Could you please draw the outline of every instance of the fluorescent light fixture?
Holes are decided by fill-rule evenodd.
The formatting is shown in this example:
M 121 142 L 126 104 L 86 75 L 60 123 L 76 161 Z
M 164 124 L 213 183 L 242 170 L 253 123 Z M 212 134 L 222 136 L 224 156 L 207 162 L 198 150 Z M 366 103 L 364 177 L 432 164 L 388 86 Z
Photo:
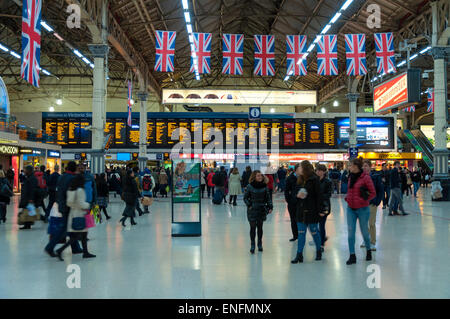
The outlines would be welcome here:
M 182 0 L 182 5 L 184 10 L 188 10 L 189 9 L 188 4 L 188 0 Z
M 200 80 L 200 77 L 197 73 L 196 76 L 196 80 Z
M 49 111 L 52 112 L 56 111 L 55 110 L 55 109 L 52 105 L 50 108 L 49 106 Z
M 194 38 L 192 33 L 190 34 L 189 35 L 189 41 L 191 45 L 191 47 L 194 43 Z
M 426 52 L 431 49 L 431 46 L 429 46 L 424 49 L 420 51 L 420 54 L 424 54 Z
M 312 44 L 308 47 L 307 52 L 309 53 L 314 49 L 315 45 L 316 44 Z
M 275 113 L 275 108 L 271 108 L 270 111 L 271 113 Z
M 284 81 L 288 81 L 290 77 L 291 76 L 287 75 L 286 76 L 284 79 Z
M 134 99 L 131 99 L 130 102 L 131 105 L 134 105 L 135 103 Z
M 353 1 L 354 0 L 347 0 L 341 8 L 340 11 L 343 11 L 347 9 Z
M 194 62 L 197 57 L 196 53 L 197 52 L 193 51 L 192 50 L 191 57 L 194 58 Z
M 417 53 L 415 54 L 412 56 L 411 56 L 409 60 L 411 60 L 415 59 L 418 55 Z
M 323 106 L 321 109 L 321 113 L 326 113 L 326 110 Z
M 314 46 L 320 39 L 320 36 L 316 36 L 315 40 L 313 42 Z M 310 46 L 311 48 L 311 45 Z
M 57 99 L 56 102 L 57 105 L 62 105 L 63 102 L 62 99 Z
M 10 54 L 14 57 L 18 59 L 21 59 L 21 56 L 14 51 L 10 50 Z
M 41 26 L 42 26 L 49 32 L 54 32 L 54 31 L 45 21 L 41 21 Z
M 184 12 L 185 19 L 187 23 L 190 23 L 191 21 L 189 12 Z
M 42 69 L 42 71 L 45 75 L 50 76 L 51 74 L 51 73 L 44 69 Z
M 329 25 L 328 23 L 321 32 L 321 34 L 326 34 L 327 32 L 331 27 L 330 23 Z
M 191 24 L 187 24 L 187 30 L 189 34 L 192 34 L 193 32 L 192 25 Z
M 86 57 L 83 57 L 82 60 L 87 64 L 91 64 L 91 60 L 90 62 Z
M 0 49 L 6 52 L 9 52 L 9 49 L 1 44 L 0 45 Z
M 73 49 L 74 54 L 78 56 L 79 58 L 83 58 L 83 56 L 79 51 L 75 49 L 74 51 Z
M 336 22 L 342 14 L 341 12 L 337 12 L 334 17 L 330 20 L 329 24 L 332 24 Z
M 396 67 L 400 67 L 406 64 L 406 60 L 403 61 L 396 65 L 398 66 Z
M 59 35 L 59 34 L 55 32 L 54 35 L 58 40 L 63 41 L 65 40 Z
M 94 65 L 95 66 L 92 62 L 89 66 L 93 69 L 94 69 Z

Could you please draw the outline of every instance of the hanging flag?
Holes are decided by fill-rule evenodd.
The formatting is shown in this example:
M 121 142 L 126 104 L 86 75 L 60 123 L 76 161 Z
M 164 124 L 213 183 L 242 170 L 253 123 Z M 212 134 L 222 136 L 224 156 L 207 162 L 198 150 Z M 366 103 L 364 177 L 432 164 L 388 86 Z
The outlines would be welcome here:
M 287 53 L 287 75 L 294 75 L 298 76 L 301 75 L 303 76 L 307 74 L 306 59 L 306 49 L 307 37 L 303 35 L 286 35 Z M 300 64 L 297 63 L 300 61 Z
M 394 37 L 392 32 L 387 33 L 374 33 L 376 51 L 377 69 L 377 73 L 381 74 L 385 74 L 391 72 L 396 72 L 394 50 Z
M 128 81 L 128 98 L 127 100 L 128 112 L 127 124 L 130 128 L 132 125 L 132 102 L 131 104 L 132 96 L 132 82 L 130 81 Z
M 274 51 L 275 45 L 275 37 L 271 35 L 254 35 L 255 50 L 254 55 L 254 75 L 263 76 L 273 76 L 275 73 L 275 55 Z
M 176 39 L 176 31 L 156 31 L 155 34 L 156 44 L 155 71 L 162 72 L 173 72 L 174 70 L 175 41 Z
M 415 106 L 413 105 L 410 106 L 405 108 L 405 112 L 415 112 Z
M 320 75 L 338 75 L 338 70 L 337 47 L 337 35 L 322 35 L 318 37 L 317 46 L 317 52 L 318 68 L 317 73 Z
M 196 56 L 195 60 L 198 66 L 198 70 L 199 74 L 210 73 L 211 71 L 210 63 L 211 47 L 211 41 L 212 37 L 211 33 L 193 33 L 194 44 Z M 190 72 L 195 73 L 194 59 L 191 55 L 191 65 Z
M 435 99 L 435 95 L 434 90 L 433 88 L 429 88 L 427 91 L 427 112 L 434 112 Z
M 23 0 L 22 19 L 22 46 L 21 69 L 21 77 L 35 87 L 39 87 L 40 83 L 40 53 L 41 31 L 41 14 L 42 0 Z
M 367 74 L 366 54 L 365 47 L 365 41 L 366 39 L 365 34 L 346 34 L 345 37 L 346 57 L 347 71 L 347 75 L 355 76 L 359 75 L 363 75 Z
M 243 58 L 244 36 L 241 34 L 223 34 L 223 67 L 222 72 L 223 74 L 242 75 L 243 73 Z

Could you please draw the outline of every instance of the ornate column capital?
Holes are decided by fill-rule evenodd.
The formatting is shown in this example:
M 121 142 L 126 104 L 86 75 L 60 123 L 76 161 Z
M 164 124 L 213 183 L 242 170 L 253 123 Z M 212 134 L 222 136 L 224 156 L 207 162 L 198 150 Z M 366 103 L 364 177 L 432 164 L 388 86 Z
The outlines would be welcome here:
M 137 95 L 140 101 L 147 101 L 148 95 L 148 93 L 146 92 L 138 92 Z
M 89 44 L 88 47 L 92 54 L 93 54 L 94 58 L 105 58 L 107 55 L 109 51 L 109 46 L 105 44 Z
M 356 102 L 358 99 L 360 95 L 359 93 L 348 93 L 346 96 L 346 97 L 349 101 L 350 102 Z

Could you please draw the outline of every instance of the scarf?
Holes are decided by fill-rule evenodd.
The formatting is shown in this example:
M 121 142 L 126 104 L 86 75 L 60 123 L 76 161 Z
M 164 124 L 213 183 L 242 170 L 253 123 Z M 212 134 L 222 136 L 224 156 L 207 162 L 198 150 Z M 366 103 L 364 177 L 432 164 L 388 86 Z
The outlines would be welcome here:
M 262 182 L 257 182 L 256 180 L 252 182 L 251 185 L 256 189 L 258 189 L 263 188 L 267 186 L 266 183 Z
M 361 172 L 354 174 L 356 173 L 350 173 L 350 188 L 354 188 L 353 187 L 361 175 L 362 173 L 362 171 L 359 171 Z

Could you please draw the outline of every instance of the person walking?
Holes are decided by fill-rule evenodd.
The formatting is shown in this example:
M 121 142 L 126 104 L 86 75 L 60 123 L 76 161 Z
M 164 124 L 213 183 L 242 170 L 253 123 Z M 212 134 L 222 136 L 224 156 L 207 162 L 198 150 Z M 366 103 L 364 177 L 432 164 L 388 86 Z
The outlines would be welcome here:
M 19 205 L 19 209 L 27 209 L 28 205 L 33 205 L 36 209 L 37 202 L 41 198 L 37 195 L 38 189 L 38 182 L 36 178 L 33 173 L 33 167 L 28 165 L 25 169 L 25 177 L 22 189 L 21 194 Z M 25 222 L 21 230 L 31 229 L 31 226 L 35 223 L 30 221 L 31 222 Z M 4 175 L 3 171 L 2 172 Z
M 411 171 L 410 173 L 409 169 L 405 169 L 406 180 L 407 188 L 407 196 L 409 196 L 409 194 L 413 195 L 412 185 L 413 187 L 413 182 L 411 176 Z
M 249 179 L 252 173 L 252 170 L 250 166 L 247 166 L 245 170 L 242 174 L 241 183 L 242 189 L 245 190 L 245 189 L 249 183 Z
M 201 179 L 200 183 L 201 191 L 201 198 L 204 198 L 204 194 L 206 186 L 206 170 L 201 170 L 200 175 L 200 179 Z
M 6 223 L 7 207 L 10 203 L 10 198 L 14 195 L 13 191 L 13 187 L 5 175 L 5 174 L 2 169 L 1 171 L 0 169 L 0 225 L 2 223 L 1 222 Z
M 286 170 L 282 165 L 277 172 L 277 176 L 279 181 L 279 190 L 282 192 L 284 192 L 286 181 L 287 172 Z
M 370 246 L 370 237 L 368 228 L 368 224 L 370 216 L 369 201 L 376 197 L 376 192 L 372 180 L 368 174 L 363 171 L 363 162 L 361 158 L 356 158 L 351 161 L 348 192 L 345 198 L 347 205 L 347 211 L 348 243 L 350 256 L 346 263 L 347 265 L 356 264 L 355 243 L 356 222 L 359 220 L 360 231 L 363 236 L 367 252 L 366 255 L 366 260 L 368 261 L 372 260 L 372 256 Z
M 117 195 L 121 196 L 121 178 L 120 173 L 115 168 L 111 174 L 109 181 L 110 188 L 114 193 L 114 197 L 115 199 Z
M 274 179 L 272 171 L 272 168 L 269 167 L 266 172 L 265 176 L 267 179 L 268 180 L 267 185 L 271 199 L 271 200 L 273 199 L 274 187 Z
M 94 177 L 91 173 L 86 170 L 87 166 L 86 164 L 81 164 L 78 166 L 78 170 L 79 174 L 83 175 L 85 182 L 84 191 L 85 189 L 86 195 L 86 201 L 90 204 L 90 208 L 91 210 L 96 203 L 97 201 L 97 192 L 96 183 Z
M 212 180 L 215 186 L 215 192 L 220 191 L 222 192 L 223 196 L 224 203 L 226 203 L 226 188 L 225 190 L 227 180 L 227 176 L 224 165 L 223 167 L 222 165 L 220 168 L 220 171 L 215 174 Z
M 348 188 L 348 173 L 349 173 L 347 169 L 344 169 L 341 175 L 341 194 L 347 194 Z
M 414 189 L 414 197 L 417 198 L 417 193 L 420 188 L 421 179 L 421 175 L 419 172 L 417 167 L 414 167 L 413 171 L 411 175 L 411 179 L 413 183 Z
M 58 215 L 63 218 L 62 221 L 63 226 L 58 234 L 52 235 L 49 242 L 46 246 L 44 250 L 48 255 L 52 257 L 56 257 L 54 250 L 55 246 L 62 241 L 67 237 L 68 218 L 70 210 L 70 207 L 67 206 L 67 192 L 72 181 L 76 176 L 77 165 L 74 161 L 70 161 L 67 165 L 66 170 L 62 176 L 58 180 L 57 188 L 56 199 L 58 206 Z M 83 252 L 77 241 L 71 243 L 72 254 L 78 254 Z
M 60 176 L 59 171 L 59 166 L 55 164 L 54 168 L 54 172 L 49 176 L 48 181 L 48 189 L 49 201 L 47 206 L 45 210 L 45 222 L 48 222 L 48 219 L 52 208 L 56 201 L 56 196 L 57 186 L 58 180 Z
M 138 187 L 139 195 L 139 197 L 137 198 L 135 207 L 138 212 L 139 216 L 142 216 L 144 213 L 145 212 L 141 209 L 140 204 L 139 198 L 142 198 L 142 185 L 140 173 L 138 167 L 135 167 L 131 170 L 133 170 L 137 187 Z
M 340 184 L 341 174 L 336 165 L 335 165 L 333 169 L 330 172 L 329 176 L 331 180 L 332 184 L 332 195 L 336 191 L 337 194 L 340 194 Z
M 39 166 L 37 164 L 36 168 L 36 172 L 35 170 L 34 175 L 36 177 L 38 185 L 38 187 L 35 193 L 35 203 L 36 213 L 40 215 L 40 220 L 46 222 L 45 215 L 46 217 L 46 208 L 44 203 L 44 199 L 47 198 L 48 194 L 48 177 L 46 173 L 45 172 L 45 168 L 47 168 L 43 165 Z M 44 214 L 40 214 L 40 207 Z
M 249 179 L 249 183 L 246 188 L 244 195 L 244 201 L 247 207 L 247 218 L 250 225 L 250 236 L 251 244 L 250 253 L 254 255 L 255 249 L 255 237 L 257 232 L 258 240 L 258 249 L 261 253 L 263 250 L 262 237 L 263 239 L 263 223 L 267 218 L 267 214 L 271 213 L 273 209 L 273 206 L 267 186 L 267 180 L 259 170 L 254 170 Z
M 163 169 L 162 168 L 159 176 L 160 192 L 160 193 L 162 197 L 166 197 L 167 198 L 168 196 L 166 188 L 167 188 L 169 179 L 167 173 L 166 175 L 166 171 Z
M 83 174 L 79 174 L 71 180 L 70 186 L 67 192 L 67 205 L 70 209 L 68 216 L 68 221 L 67 232 L 71 238 L 63 246 L 56 250 L 56 254 L 59 260 L 63 261 L 62 254 L 67 247 L 76 243 L 80 240 L 82 244 L 83 258 L 92 258 L 97 257 L 89 252 L 87 245 L 87 238 L 88 230 L 85 226 L 85 215 L 90 213 L 89 212 L 92 203 L 86 202 L 86 193 L 84 188 L 86 184 L 85 179 Z
M 149 169 L 145 169 L 144 175 L 142 179 L 142 196 L 145 197 L 149 197 L 149 198 L 153 197 L 153 191 L 155 183 L 155 181 Z M 148 214 L 150 213 L 149 208 L 149 206 L 145 205 L 143 205 L 144 209 L 144 214 Z
M 321 241 L 318 225 L 320 218 L 320 214 L 323 213 L 323 198 L 322 198 L 319 178 L 315 175 L 313 166 L 309 161 L 305 160 L 300 163 L 299 173 L 297 179 L 295 191 L 297 201 L 296 208 L 296 212 L 298 231 L 298 245 L 296 257 L 290 262 L 294 264 L 303 262 L 303 251 L 306 239 L 306 232 L 308 228 L 313 238 L 316 248 L 316 256 L 315 260 L 322 260 Z
M 130 217 L 131 225 L 138 225 L 134 220 L 135 214 L 135 208 L 136 202 L 139 197 L 139 191 L 136 182 L 133 170 L 127 170 L 126 175 L 123 186 L 123 192 L 122 196 L 126 206 L 122 215 L 123 216 L 120 221 L 123 227 L 126 227 L 125 222 Z
M 156 168 L 154 168 L 151 174 L 155 183 L 154 185 L 154 189 L 152 190 L 152 194 L 154 198 L 157 198 L 157 194 L 160 189 L 159 178 L 160 175 L 158 169 Z
M 105 173 L 101 173 L 96 180 L 97 198 L 97 203 L 99 207 L 100 217 L 100 224 L 102 221 L 102 214 L 101 216 L 102 211 L 103 211 L 107 220 L 111 218 L 107 213 L 107 209 L 109 201 L 109 187 L 107 182 Z
M 237 196 L 242 194 L 241 182 L 241 178 L 237 167 L 234 167 L 231 172 L 229 179 L 229 192 L 230 196 L 229 200 L 229 204 L 235 206 L 237 205 Z
M 369 209 L 370 213 L 369 222 L 369 230 L 371 246 L 370 249 L 372 251 L 376 251 L 376 219 L 378 207 L 380 204 L 384 195 L 384 188 L 383 183 L 381 179 L 381 174 L 374 170 L 371 170 L 371 160 L 364 160 L 363 165 L 363 171 L 371 177 L 376 192 L 376 196 L 370 201 Z M 365 248 L 366 246 L 364 242 L 361 244 L 361 248 Z
M 13 190 L 14 188 L 14 181 L 15 173 L 13 169 L 11 168 L 9 168 L 6 172 L 5 176 L 12 188 Z
M 390 175 L 391 171 L 388 168 L 386 163 L 382 163 L 382 168 L 381 177 L 384 188 L 384 193 L 382 197 L 383 199 L 383 209 L 386 209 L 389 202 L 391 189 L 390 180 Z
M 295 165 L 294 171 L 287 177 L 286 181 L 284 194 L 290 218 L 292 234 L 294 236 L 288 241 L 292 242 L 298 240 L 298 229 L 296 217 L 296 205 L 297 203 L 296 192 L 295 192 L 298 174 L 300 174 L 301 169 L 300 168 L 300 162 Z
M 331 181 L 327 177 L 327 168 L 324 164 L 319 164 L 316 168 L 316 173 L 319 178 L 320 184 L 320 193 L 322 197 L 323 204 L 322 208 L 322 212 L 319 213 L 319 229 L 321 241 L 321 250 L 323 253 L 326 240 L 327 242 L 326 231 L 326 226 L 325 226 L 327 218 L 331 212 L 331 203 L 330 199 L 332 194 L 334 191 Z
M 390 173 L 391 195 L 389 203 L 389 216 L 399 215 L 398 210 L 399 208 L 403 216 L 409 215 L 405 211 L 403 207 L 403 202 L 401 189 L 400 162 L 395 160 L 394 166 Z
M 211 195 L 214 196 L 215 184 L 214 186 L 213 179 L 215 174 L 212 168 L 207 176 L 207 188 L 208 198 L 212 197 L 211 196 Z

